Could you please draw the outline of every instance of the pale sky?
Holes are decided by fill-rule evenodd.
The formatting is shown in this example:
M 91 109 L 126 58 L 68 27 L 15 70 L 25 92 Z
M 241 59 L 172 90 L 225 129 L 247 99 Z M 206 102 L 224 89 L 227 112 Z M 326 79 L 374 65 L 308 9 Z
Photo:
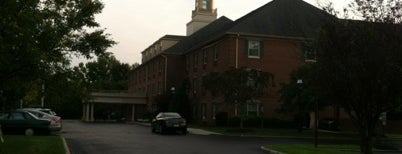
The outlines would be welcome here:
M 105 6 L 101 14 L 96 15 L 96 21 L 100 23 L 101 27 L 106 29 L 107 33 L 111 34 L 111 38 L 119 43 L 107 50 L 113 53 L 120 62 L 132 64 L 136 63 L 141 63 L 141 52 L 153 43 L 166 34 L 173 35 L 186 35 L 186 25 L 191 19 L 191 12 L 195 6 L 195 0 L 102 0 Z M 214 6 L 218 11 L 218 17 L 225 16 L 232 20 L 235 20 L 260 7 L 271 1 L 272 0 L 214 0 Z M 317 0 L 304 0 L 307 2 L 317 6 Z M 337 1 L 336 7 L 342 8 L 342 3 Z M 343 0 L 335 0 L 338 1 L 345 1 Z

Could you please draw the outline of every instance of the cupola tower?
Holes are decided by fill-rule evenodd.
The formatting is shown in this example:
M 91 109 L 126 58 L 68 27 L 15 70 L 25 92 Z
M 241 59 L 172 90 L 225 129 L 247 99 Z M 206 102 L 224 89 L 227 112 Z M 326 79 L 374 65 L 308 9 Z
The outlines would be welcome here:
M 217 9 L 214 9 L 213 6 L 213 0 L 195 0 L 195 8 L 192 12 L 192 20 L 188 23 L 187 24 L 187 36 L 191 35 L 192 34 L 200 29 L 205 26 L 217 19 Z

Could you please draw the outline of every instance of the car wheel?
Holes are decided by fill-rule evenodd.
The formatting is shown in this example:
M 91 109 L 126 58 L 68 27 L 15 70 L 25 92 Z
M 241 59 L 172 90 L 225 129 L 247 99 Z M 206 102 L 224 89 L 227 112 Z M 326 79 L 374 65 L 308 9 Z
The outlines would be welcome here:
M 30 136 L 34 135 L 34 130 L 30 128 L 29 128 L 25 130 L 25 134 L 26 136 Z
M 188 134 L 188 130 L 186 129 L 184 129 L 181 131 L 183 135 L 184 135 Z
M 151 132 L 154 133 L 156 132 L 156 130 L 154 126 L 152 124 L 151 128 Z
M 163 129 L 163 126 L 161 125 L 160 124 L 159 129 L 160 134 L 164 134 L 165 133 Z

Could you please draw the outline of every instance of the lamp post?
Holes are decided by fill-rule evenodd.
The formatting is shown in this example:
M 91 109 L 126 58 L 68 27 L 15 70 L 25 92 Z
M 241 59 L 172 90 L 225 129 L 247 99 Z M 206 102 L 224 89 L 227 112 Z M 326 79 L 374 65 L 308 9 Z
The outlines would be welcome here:
M 176 111 L 177 113 L 178 109 L 178 104 L 175 97 L 177 96 L 175 96 L 176 94 L 176 90 L 175 86 L 172 86 L 170 89 L 169 103 L 168 108 L 169 111 Z
M 314 147 L 317 148 L 318 144 L 318 104 L 316 100 L 314 103 Z M 298 79 L 297 81 L 298 89 L 299 87 L 298 100 L 299 102 L 297 103 L 300 103 L 300 93 L 302 89 L 303 80 L 302 79 Z
M 41 98 L 41 107 L 44 108 L 44 104 L 45 94 L 45 84 L 43 81 L 41 88 L 42 97 Z
M 314 145 L 316 149 L 318 145 L 318 103 L 317 101 L 313 102 L 315 103 L 315 121 L 314 123 L 315 125 L 314 128 L 315 126 L 314 131 Z
M 302 113 L 302 111 L 300 111 L 302 107 L 301 106 L 300 96 L 301 96 L 300 94 L 302 90 L 302 85 L 303 81 L 302 79 L 298 79 L 296 83 L 297 85 L 297 99 L 298 113 L 298 115 L 299 113 L 298 118 L 302 118 L 300 119 L 299 119 L 297 123 L 298 123 L 298 131 L 301 132 L 302 132 L 303 128 L 302 129 L 303 125 L 304 117 Z
M 5 104 L 3 100 L 3 92 L 4 94 L 3 90 L 0 90 L 0 100 L 1 106 L 2 108 L 1 109 L 4 113 L 5 108 Z

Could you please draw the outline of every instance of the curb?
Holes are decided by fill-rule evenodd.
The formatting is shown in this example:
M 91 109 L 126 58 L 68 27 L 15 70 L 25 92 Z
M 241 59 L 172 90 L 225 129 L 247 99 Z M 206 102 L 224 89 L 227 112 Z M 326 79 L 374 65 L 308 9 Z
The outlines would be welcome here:
M 69 147 L 67 145 L 66 141 L 64 137 L 61 137 L 65 151 L 66 151 L 66 154 L 71 154 Z
M 287 154 L 285 153 L 284 153 L 270 149 L 263 146 L 260 147 L 260 148 L 265 151 L 269 153 L 270 154 Z

